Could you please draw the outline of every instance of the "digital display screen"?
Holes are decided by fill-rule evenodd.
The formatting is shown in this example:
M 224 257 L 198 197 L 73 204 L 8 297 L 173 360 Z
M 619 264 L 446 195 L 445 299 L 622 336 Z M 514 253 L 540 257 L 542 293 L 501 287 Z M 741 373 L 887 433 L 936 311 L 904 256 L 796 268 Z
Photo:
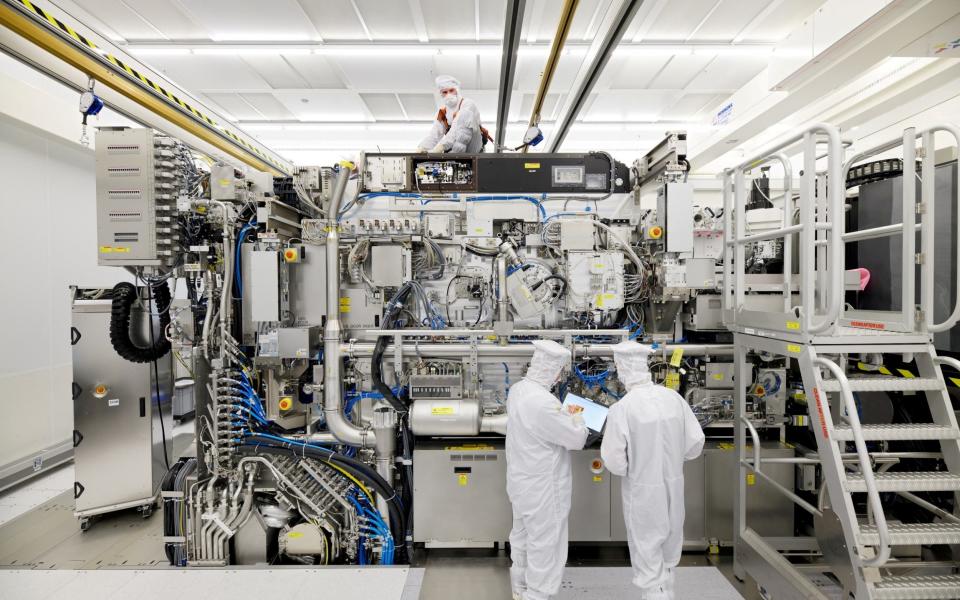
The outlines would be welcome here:
M 582 186 L 584 182 L 585 169 L 583 165 L 575 166 L 562 166 L 556 165 L 552 167 L 553 183 L 556 186 Z

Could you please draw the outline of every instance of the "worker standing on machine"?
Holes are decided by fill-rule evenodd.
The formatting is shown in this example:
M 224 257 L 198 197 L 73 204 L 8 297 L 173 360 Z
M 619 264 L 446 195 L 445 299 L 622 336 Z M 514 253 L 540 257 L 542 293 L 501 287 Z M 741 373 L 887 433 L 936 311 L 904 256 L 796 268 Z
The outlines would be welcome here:
M 622 502 L 633 571 L 633 583 L 640 588 L 642 600 L 672 600 L 674 596 L 674 570 L 681 558 L 685 512 L 683 463 L 700 455 L 705 440 L 702 428 L 686 401 L 674 391 L 652 383 L 647 361 L 652 348 L 626 340 L 613 348 L 617 374 L 628 393 L 609 410 L 600 454 L 606 467 L 612 473 L 622 477 Z
M 567 556 L 568 536 L 568 517 L 571 503 L 572 483 L 569 450 L 582 449 L 589 433 L 582 416 L 573 410 L 566 411 L 551 390 L 571 360 L 571 352 L 554 341 L 538 340 L 533 342 L 535 350 L 524 378 L 510 388 L 507 403 L 508 416 L 506 442 L 507 478 L 507 492 L 513 508 L 513 525 L 510 537 L 512 565 L 511 570 L 511 584 L 514 600 L 546 600 L 558 592 Z
M 427 137 L 420 141 L 418 152 L 445 153 L 481 153 L 485 144 L 492 139 L 489 133 L 481 124 L 480 112 L 475 102 L 462 96 L 460 92 L 460 82 L 451 76 L 441 75 L 436 78 L 436 84 L 440 97 L 440 107 L 436 118 Z

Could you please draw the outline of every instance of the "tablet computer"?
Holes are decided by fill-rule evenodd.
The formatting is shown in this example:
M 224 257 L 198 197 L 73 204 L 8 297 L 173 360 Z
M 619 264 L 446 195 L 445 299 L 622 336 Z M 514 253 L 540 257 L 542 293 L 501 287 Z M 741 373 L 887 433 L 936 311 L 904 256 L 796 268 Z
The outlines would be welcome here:
M 583 409 L 581 414 L 588 429 L 597 433 L 601 433 L 605 424 L 609 409 L 605 406 L 594 402 L 569 392 L 565 397 L 562 404 L 566 411 L 569 405 L 576 405 Z

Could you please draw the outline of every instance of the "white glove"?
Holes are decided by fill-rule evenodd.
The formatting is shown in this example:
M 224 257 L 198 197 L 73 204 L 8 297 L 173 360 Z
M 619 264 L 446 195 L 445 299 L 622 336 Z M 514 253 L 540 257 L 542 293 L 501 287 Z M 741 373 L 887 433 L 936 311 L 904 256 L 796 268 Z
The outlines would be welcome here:
M 426 153 L 427 151 L 427 149 L 421 146 L 418 146 L 416 150 L 416 153 Z
M 431 151 L 431 153 L 444 153 L 446 150 L 442 143 L 438 143 Z

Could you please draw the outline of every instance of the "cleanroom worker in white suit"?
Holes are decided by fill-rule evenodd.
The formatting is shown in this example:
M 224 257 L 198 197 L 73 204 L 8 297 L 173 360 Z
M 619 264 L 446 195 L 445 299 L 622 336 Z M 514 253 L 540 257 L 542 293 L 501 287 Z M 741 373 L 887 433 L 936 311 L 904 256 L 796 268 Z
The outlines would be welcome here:
M 601 456 L 606 467 L 612 473 L 622 477 L 622 501 L 635 585 L 640 588 L 642 600 L 674 599 L 674 570 L 681 558 L 685 512 L 683 463 L 700 455 L 705 440 L 702 428 L 687 402 L 676 392 L 652 383 L 647 363 L 651 348 L 631 341 L 626 341 L 614 346 L 614 357 L 618 377 L 628 392 L 609 410 L 601 448 Z
M 510 536 L 512 565 L 511 582 L 514 599 L 531 600 L 545 600 L 558 593 L 567 556 L 569 515 L 572 489 L 570 451 L 583 448 L 589 432 L 580 413 L 565 409 L 550 390 L 558 381 L 563 370 L 571 363 L 571 352 L 554 341 L 538 340 L 525 377 L 510 388 L 507 403 L 508 416 L 506 442 L 507 478 L 507 492 L 513 508 L 513 526 Z
M 437 115 L 426 138 L 421 141 L 418 147 L 418 152 L 445 153 L 478 153 L 483 151 L 484 144 L 491 139 L 489 132 L 481 125 L 480 111 L 475 102 L 462 96 L 459 81 L 451 76 L 441 75 L 435 81 L 441 104 Z

